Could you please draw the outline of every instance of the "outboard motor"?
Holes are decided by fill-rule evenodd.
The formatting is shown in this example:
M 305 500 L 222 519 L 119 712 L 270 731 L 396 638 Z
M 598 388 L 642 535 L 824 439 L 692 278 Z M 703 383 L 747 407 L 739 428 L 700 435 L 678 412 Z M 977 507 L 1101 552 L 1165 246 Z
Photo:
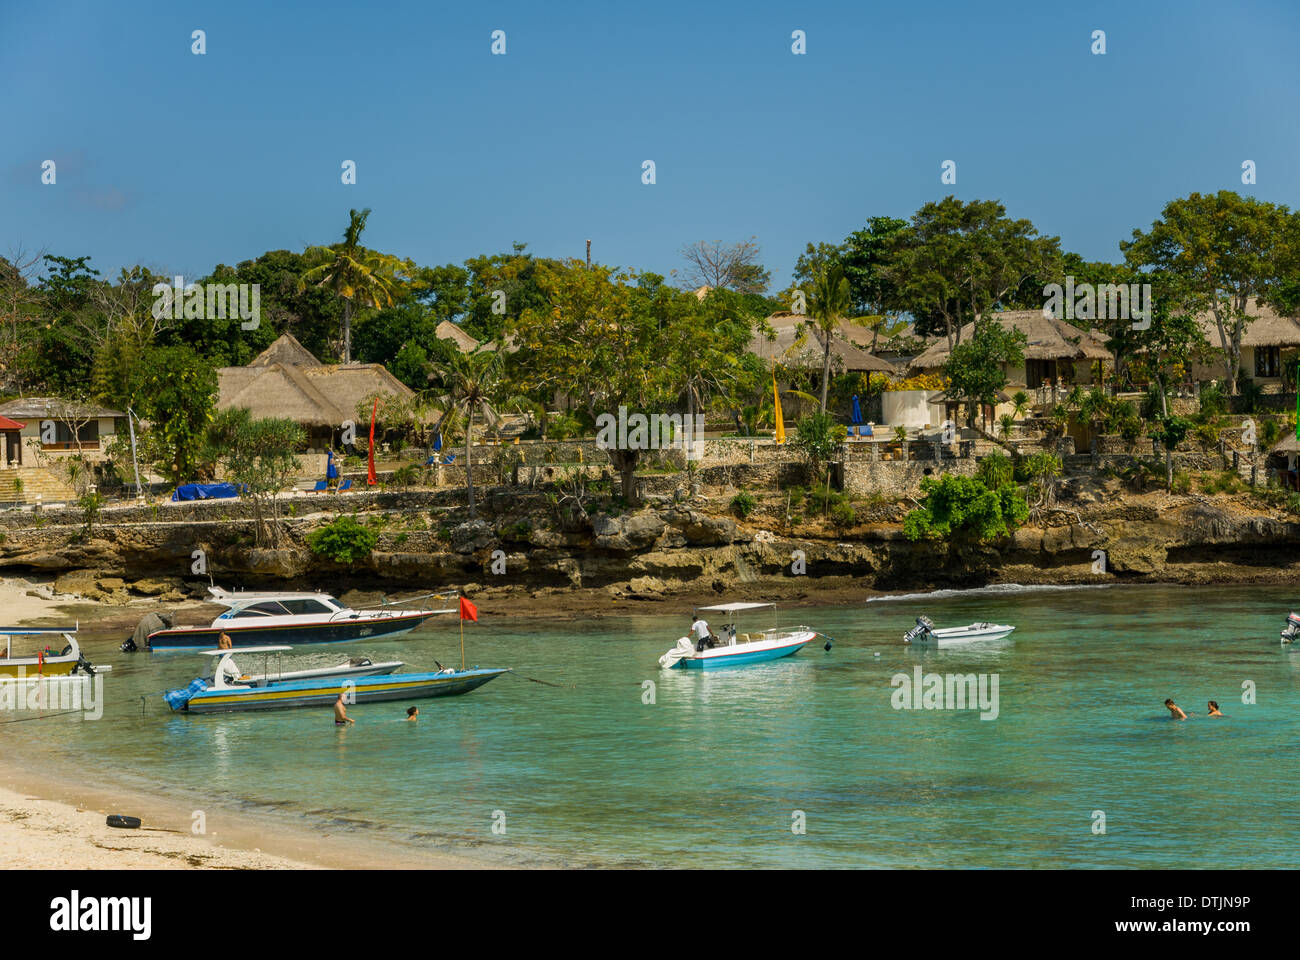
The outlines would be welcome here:
M 915 619 L 917 625 L 906 633 L 903 639 L 903 643 L 912 643 L 915 639 L 931 632 L 934 626 L 932 621 L 927 616 L 919 616 Z
M 1300 614 L 1292 612 L 1288 617 L 1284 624 L 1280 639 L 1282 644 L 1291 644 L 1300 634 Z

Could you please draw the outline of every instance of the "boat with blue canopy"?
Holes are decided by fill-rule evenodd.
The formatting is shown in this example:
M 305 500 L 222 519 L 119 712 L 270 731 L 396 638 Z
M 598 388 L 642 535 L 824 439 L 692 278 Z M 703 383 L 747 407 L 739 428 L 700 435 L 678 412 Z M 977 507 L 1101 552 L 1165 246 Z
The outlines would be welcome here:
M 676 645 L 658 660 L 662 668 L 705 669 L 743 665 L 775 660 L 793 655 L 819 635 L 805 625 L 781 628 L 775 624 L 775 605 L 771 603 L 751 602 L 733 602 L 696 608 L 694 630 L 701 622 L 708 631 L 705 615 L 718 613 L 722 622 L 720 632 L 716 636 L 710 631 L 706 637 L 681 636 Z M 773 625 L 758 631 L 738 632 L 738 622 L 764 610 L 772 612 Z
M 234 664 L 233 655 L 279 653 L 293 649 L 288 646 L 266 646 L 253 648 L 203 650 L 202 655 L 216 658 L 211 675 L 194 679 L 188 686 L 168 691 L 162 695 L 173 711 L 192 713 L 231 712 L 333 705 L 340 693 L 349 695 L 349 704 L 425 698 L 465 694 L 509 670 L 504 668 L 440 669 L 434 672 L 396 673 L 397 664 L 347 663 L 334 667 L 275 674 L 268 671 L 258 675 L 242 674 Z

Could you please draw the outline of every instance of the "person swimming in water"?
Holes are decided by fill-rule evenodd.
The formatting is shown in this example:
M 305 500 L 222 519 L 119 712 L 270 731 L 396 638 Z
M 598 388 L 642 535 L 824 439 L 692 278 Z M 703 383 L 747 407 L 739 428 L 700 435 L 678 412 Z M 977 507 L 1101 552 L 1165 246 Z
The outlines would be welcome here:
M 1214 717 L 1223 717 L 1225 716 L 1220 710 L 1219 706 L 1216 701 L 1210 700 L 1208 703 L 1208 711 L 1207 716 Z
M 412 706 L 407 709 L 406 721 L 414 721 L 418 720 L 419 711 L 417 706 Z
M 1187 714 L 1171 699 L 1166 699 L 1164 704 L 1170 711 L 1172 719 L 1184 720 L 1188 719 Z
M 355 721 L 347 716 L 345 701 L 346 694 L 341 691 L 334 705 L 335 725 L 344 725 L 353 724 Z

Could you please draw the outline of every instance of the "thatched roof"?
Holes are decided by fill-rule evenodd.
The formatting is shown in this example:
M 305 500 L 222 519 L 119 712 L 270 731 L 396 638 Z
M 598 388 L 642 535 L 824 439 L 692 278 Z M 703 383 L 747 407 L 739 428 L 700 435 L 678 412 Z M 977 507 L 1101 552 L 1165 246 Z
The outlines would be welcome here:
M 1025 358 L 1035 360 L 1111 360 L 1111 353 L 1106 349 L 1104 336 L 1095 331 L 1084 331 L 1062 320 L 1044 316 L 1041 309 L 997 312 L 986 315 L 984 320 L 995 320 L 1005 328 L 1019 330 L 1026 334 L 1027 341 L 1024 347 Z M 940 368 L 949 359 L 950 353 L 947 338 L 942 338 L 912 360 L 909 369 L 922 370 Z M 974 334 L 974 322 L 963 326 L 961 330 L 961 342 L 967 342 Z
M 776 340 L 769 340 L 762 332 L 755 332 L 748 348 L 757 356 L 785 364 L 805 364 L 820 367 L 824 350 L 824 343 L 821 332 L 807 315 L 782 312 L 773 314 L 766 319 L 776 333 Z M 847 372 L 878 372 L 895 375 L 898 371 L 892 364 L 872 354 L 851 340 L 848 334 L 849 325 L 842 323 L 831 341 L 831 354 Z M 803 343 L 799 342 L 802 331 Z
M 0 405 L 0 416 L 27 420 L 34 419 L 60 419 L 66 416 L 81 418 L 117 418 L 127 416 L 124 412 L 90 403 L 81 403 L 53 397 L 34 397 L 16 399 Z
M 1280 314 L 1271 307 L 1258 302 L 1256 298 L 1248 298 L 1246 310 L 1252 318 L 1243 331 L 1242 347 L 1287 347 L 1300 346 L 1300 322 L 1295 318 Z M 1212 312 L 1207 310 L 1196 318 L 1208 343 L 1219 350 L 1225 348 Z
M 356 420 L 358 407 L 366 397 L 379 394 L 409 397 L 414 393 L 380 364 L 323 365 L 290 335 L 285 334 L 248 366 L 220 368 L 218 372 L 219 390 L 217 409 L 247 408 L 255 418 L 288 418 L 305 425 L 339 427 L 345 420 Z M 285 358 L 285 362 L 275 360 L 272 351 Z
M 1282 439 L 1271 448 L 1271 453 L 1281 453 L 1285 454 L 1300 453 L 1300 441 L 1293 432 L 1287 432 Z
M 457 324 L 444 320 L 437 325 L 435 332 L 438 339 L 445 339 L 453 341 L 460 352 L 465 353 L 472 352 L 480 347 L 480 342 L 465 331 Z
M 267 348 L 250 362 L 249 367 L 264 367 L 276 363 L 288 366 L 320 366 L 320 361 L 291 334 L 285 332 Z

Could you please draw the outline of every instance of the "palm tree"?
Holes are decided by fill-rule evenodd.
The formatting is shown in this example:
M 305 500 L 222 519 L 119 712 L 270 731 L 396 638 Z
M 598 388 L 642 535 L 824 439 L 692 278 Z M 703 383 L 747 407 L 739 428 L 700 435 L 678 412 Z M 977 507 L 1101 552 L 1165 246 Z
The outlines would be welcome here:
M 465 464 L 469 513 L 471 519 L 475 519 L 475 508 L 471 454 L 473 430 L 477 414 L 481 414 L 486 425 L 495 428 L 501 419 L 492 402 L 500 389 L 503 372 L 503 355 L 497 351 L 480 349 L 470 353 L 453 352 L 447 361 L 433 364 L 433 377 L 440 381 L 446 393 L 436 401 L 445 411 L 436 428 L 441 433 L 444 423 L 457 412 L 465 413 Z
M 359 244 L 370 212 L 368 208 L 359 212 L 354 209 L 349 211 L 350 221 L 341 243 L 328 246 L 310 246 L 304 252 L 304 258 L 313 265 L 300 277 L 298 284 L 299 293 L 311 285 L 327 287 L 343 300 L 342 333 L 342 359 L 345 364 L 351 362 L 351 319 L 357 307 L 385 307 L 393 304 L 393 288 L 410 265 L 399 258 L 369 250 Z
M 852 306 L 852 298 L 850 286 L 841 266 L 835 264 L 819 272 L 814 278 L 812 286 L 808 293 L 808 307 L 810 316 L 820 333 L 823 344 L 823 363 L 820 402 L 820 412 L 825 413 L 830 375 L 830 355 L 832 338 L 838 334 L 842 322 L 865 324 L 880 318 L 877 317 L 852 317 L 847 316 Z

